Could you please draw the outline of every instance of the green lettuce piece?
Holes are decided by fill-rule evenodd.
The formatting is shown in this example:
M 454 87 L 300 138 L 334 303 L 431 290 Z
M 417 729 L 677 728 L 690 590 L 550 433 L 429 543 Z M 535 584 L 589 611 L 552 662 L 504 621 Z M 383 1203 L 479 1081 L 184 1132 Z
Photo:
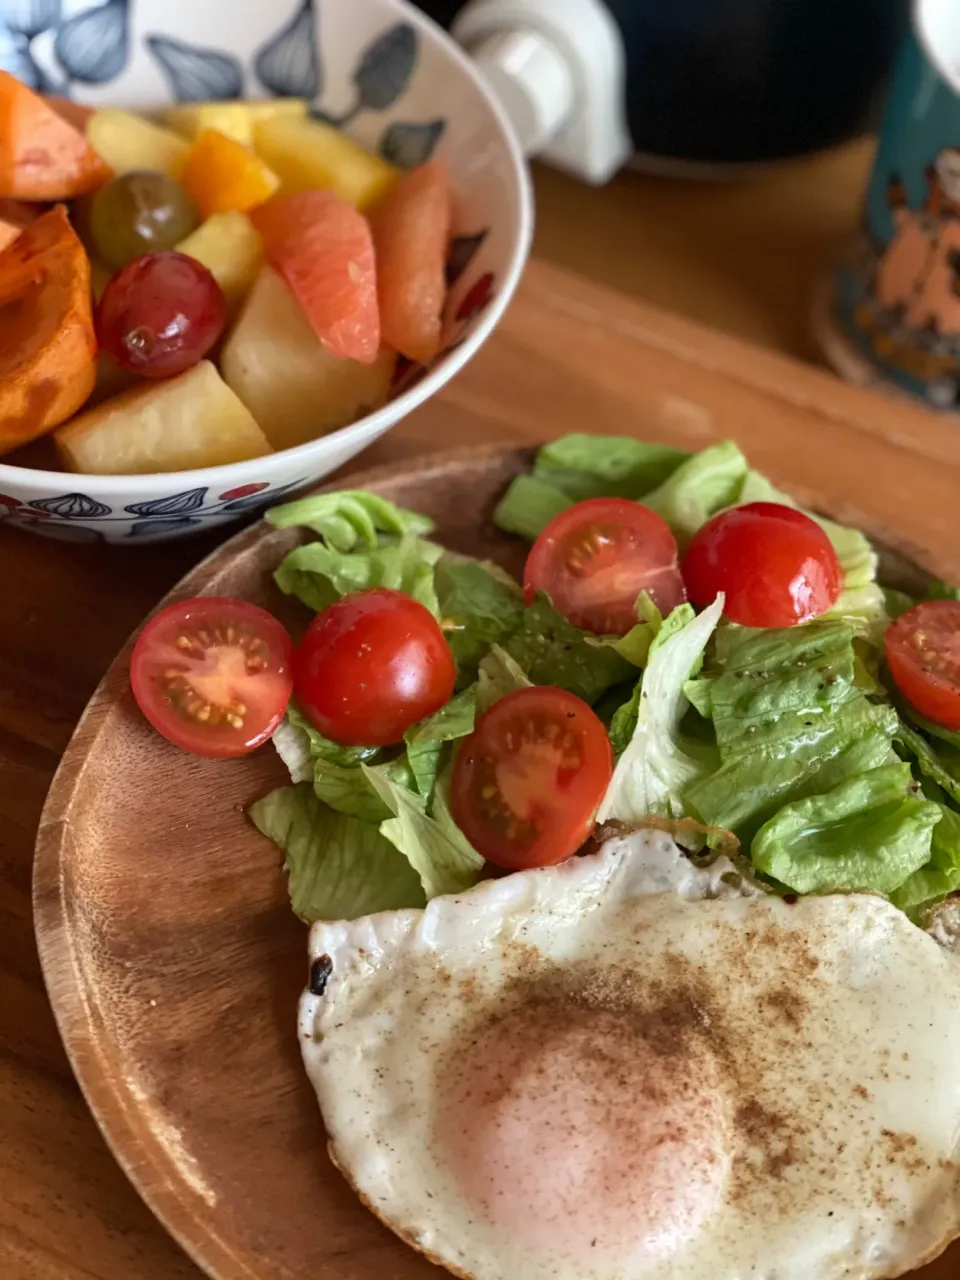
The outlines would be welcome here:
M 404 736 L 409 764 L 418 792 L 428 801 L 432 795 L 444 746 L 473 732 L 477 706 L 477 686 L 469 687 L 454 698 L 437 712 L 408 729 Z
M 574 693 L 592 705 L 612 686 L 631 678 L 635 673 L 634 666 L 618 653 L 613 643 L 584 632 L 565 619 L 554 607 L 545 593 L 539 592 L 532 604 L 524 610 L 519 627 L 500 643 L 533 684 L 557 686 Z
M 950 894 L 960 890 L 960 815 L 949 804 L 944 793 L 934 784 L 925 781 L 923 788 L 926 798 L 940 803 L 941 819 L 933 828 L 929 861 L 905 880 L 890 896 L 892 902 L 917 922 L 924 912 Z
M 897 717 L 891 708 L 872 705 L 865 698 L 852 699 L 827 716 L 812 719 L 794 715 L 780 744 L 732 752 L 715 772 L 690 784 L 683 797 L 694 815 L 707 824 L 733 830 L 746 842 L 761 823 L 770 819 L 783 804 L 825 792 L 851 776 L 887 764 L 893 759 L 891 742 L 897 727 Z
M 923 735 L 912 728 L 901 719 L 896 736 L 897 740 L 909 757 L 914 759 L 920 772 L 948 794 L 955 801 L 960 802 L 960 749 L 945 742 L 931 743 Z
M 290 772 L 293 783 L 313 778 L 315 760 L 321 758 L 341 767 L 357 766 L 363 760 L 371 761 L 382 753 L 378 747 L 352 746 L 342 746 L 324 737 L 307 720 L 295 701 L 290 700 L 284 719 L 273 735 L 273 745 Z
M 748 470 L 746 459 L 734 442 L 724 441 L 694 454 L 684 462 L 658 487 L 644 496 L 643 503 L 663 518 L 682 545 L 716 512 L 737 502 Z
M 553 486 L 573 501 L 597 497 L 620 497 L 638 499 L 661 484 L 690 456 L 687 452 L 665 445 L 644 442 L 630 437 L 610 437 L 573 433 L 544 446 L 538 452 L 534 469 L 536 478 Z
M 491 646 L 519 625 L 524 613 L 523 593 L 518 584 L 496 565 L 445 552 L 436 566 L 435 582 L 439 605 L 439 614 L 447 639 L 458 665 L 460 688 L 475 680 L 478 664 Z
M 893 892 L 930 860 L 932 830 L 941 817 L 941 806 L 912 793 L 912 779 L 908 764 L 891 764 L 851 777 L 824 794 L 789 803 L 759 830 L 750 847 L 753 866 L 798 893 L 857 891 Z
M 390 816 L 390 810 L 385 806 L 377 792 L 359 766 L 344 767 L 322 757 L 313 760 L 313 788 L 317 797 L 331 808 L 341 813 L 357 817 L 369 823 L 378 824 Z
M 306 782 L 276 790 L 250 805 L 249 814 L 256 827 L 284 852 L 291 906 L 298 917 L 308 923 L 323 920 L 349 919 L 380 911 L 425 905 L 425 897 L 418 873 L 374 825 L 332 810 L 319 800 L 310 784 Z
M 947 744 L 953 748 L 960 750 L 960 733 L 943 727 L 923 717 L 901 699 L 897 698 L 897 703 L 902 718 L 908 721 L 925 734 Z
M 401 852 L 418 875 L 427 900 L 443 895 L 463 892 L 477 883 L 485 862 L 453 823 L 444 825 L 428 813 L 423 797 L 398 785 L 381 767 L 362 765 L 362 769 L 394 816 L 380 824 L 380 834 Z
M 494 510 L 493 518 L 495 525 L 506 532 L 516 534 L 532 542 L 547 525 L 559 514 L 573 504 L 573 500 L 555 486 L 536 476 L 520 475 L 513 480 Z
M 691 622 L 696 616 L 693 607 L 688 604 L 677 606 L 664 621 L 658 609 L 644 591 L 638 603 L 638 609 L 646 620 L 624 637 L 624 641 L 639 630 L 643 631 L 643 639 L 631 643 L 630 650 L 634 656 L 631 661 L 643 657 L 636 665 L 646 666 L 652 654 L 673 635 Z M 615 755 L 618 759 L 632 739 L 636 727 L 643 683 L 642 677 L 636 683 L 630 698 L 614 712 L 610 722 L 609 731 Z M 696 675 L 702 664 L 702 653 L 691 670 L 691 675 Z M 622 642 L 614 646 L 623 654 Z
M 319 612 L 345 594 L 375 587 L 386 587 L 401 591 L 413 597 L 437 616 L 439 609 L 434 583 L 434 566 L 443 554 L 439 546 L 415 535 L 407 535 L 396 542 L 387 542 L 370 550 L 345 553 L 318 541 L 295 548 L 281 562 L 274 575 L 277 585 L 285 594 L 294 595 L 310 608 Z
M 476 694 L 476 711 L 479 716 L 496 702 L 508 694 L 523 688 L 531 687 L 531 683 L 514 659 L 499 646 L 494 644 L 487 655 L 480 661 Z
M 651 647 L 649 663 L 642 677 L 633 735 L 618 760 L 614 773 L 598 813 L 598 820 L 638 821 L 649 815 L 683 816 L 682 791 L 703 772 L 703 764 L 685 749 L 680 739 L 680 724 L 689 703 L 683 691 L 722 614 L 724 599 L 722 595 L 699 615 Z
M 948 600 L 960 600 L 960 589 L 939 579 L 933 579 L 928 584 L 924 599 L 933 600 L 943 599 Z
M 892 621 L 916 605 L 917 601 L 911 596 L 894 588 L 882 588 L 884 610 L 888 618 Z
M 740 746 L 755 750 L 763 746 L 770 747 L 795 737 L 799 722 L 829 718 L 844 703 L 862 696 L 855 686 L 854 632 L 840 620 L 818 621 L 786 629 L 752 629 L 727 625 L 719 630 L 716 645 L 716 672 L 691 683 L 685 692 L 700 714 L 713 720 L 718 744 L 724 758 Z
M 429 518 L 401 508 L 376 494 L 359 490 L 342 490 L 309 496 L 273 508 L 264 514 L 267 522 L 280 529 L 296 526 L 307 527 L 318 533 L 333 550 L 349 552 L 360 546 L 369 550 L 376 548 L 379 534 L 388 534 L 398 538 L 429 533 L 435 526 Z

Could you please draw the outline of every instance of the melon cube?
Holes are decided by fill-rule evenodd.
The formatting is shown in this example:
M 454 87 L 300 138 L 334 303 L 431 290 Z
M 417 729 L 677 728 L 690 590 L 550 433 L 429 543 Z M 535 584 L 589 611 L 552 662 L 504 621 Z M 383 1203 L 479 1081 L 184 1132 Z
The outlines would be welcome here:
M 337 129 L 315 119 L 280 117 L 254 123 L 254 143 L 256 151 L 281 180 L 284 195 L 317 188 L 332 191 L 342 199 L 362 210 L 371 206 L 393 186 L 399 175 L 394 166 L 365 150 Z
M 200 102 L 181 104 L 168 108 L 164 115 L 165 124 L 188 139 L 194 140 L 205 130 L 215 130 L 251 147 L 254 141 L 254 126 L 263 121 L 275 118 L 302 118 L 306 116 L 308 107 L 306 99 L 280 98 L 254 102 L 225 101 L 221 102 Z
M 209 270 L 223 291 L 230 311 L 236 309 L 250 290 L 260 271 L 264 261 L 262 239 L 246 214 L 236 211 L 213 214 L 193 232 L 177 245 L 177 250 L 195 259 Z
M 111 108 L 94 111 L 87 122 L 86 135 L 88 143 L 106 164 L 117 174 L 138 170 L 158 170 L 178 180 L 190 148 L 188 143 L 178 135 L 130 112 Z

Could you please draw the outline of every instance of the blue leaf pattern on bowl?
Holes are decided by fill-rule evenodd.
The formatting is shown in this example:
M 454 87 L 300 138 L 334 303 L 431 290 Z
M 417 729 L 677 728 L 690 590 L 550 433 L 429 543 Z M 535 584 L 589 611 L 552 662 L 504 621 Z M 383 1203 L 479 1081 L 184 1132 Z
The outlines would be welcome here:
M 105 517 L 111 514 L 111 508 L 82 493 L 70 493 L 50 498 L 35 500 L 29 503 L 30 508 L 49 513 L 68 520 Z
M 291 21 L 261 47 L 254 60 L 254 69 L 263 86 L 274 95 L 306 98 L 312 101 L 322 90 L 322 75 L 318 57 L 317 26 L 313 0 L 302 0 L 301 6 Z
M 127 505 L 124 510 L 134 515 L 144 517 L 179 515 L 199 509 L 203 504 L 208 488 L 204 486 L 159 499 Z
M 160 67 L 169 83 L 174 96 L 180 102 L 231 100 L 243 97 L 244 81 L 243 67 L 237 58 L 221 51 L 199 48 L 174 39 L 158 35 L 147 35 L 144 41 L 149 51 Z
M 397 122 L 387 127 L 379 144 L 380 156 L 402 169 L 414 168 L 430 159 L 446 127 L 446 120 L 438 119 L 422 123 Z
M 120 75 L 126 65 L 129 53 L 129 14 L 130 0 L 106 0 L 105 4 L 87 10 L 64 22 L 57 31 L 53 52 L 71 79 L 90 84 L 105 84 Z
M 353 76 L 358 92 L 358 104 L 361 109 L 383 110 L 391 106 L 407 88 L 414 72 L 419 50 L 416 30 L 409 23 L 399 23 L 376 38 L 366 49 L 358 62 Z
M 61 0 L 0 0 L 0 19 L 12 33 L 30 39 L 53 27 L 59 22 L 61 14 Z
M 203 521 L 193 516 L 172 516 L 165 518 L 146 519 L 138 521 L 132 525 L 127 535 L 130 538 L 162 538 L 186 527 L 202 527 Z
M 43 92 L 54 91 L 48 88 L 47 78 L 32 56 L 27 38 L 10 33 L 0 24 L 0 70 L 7 72 L 35 91 Z
M 460 278 L 480 248 L 488 232 L 486 228 L 472 235 L 463 235 L 455 237 L 451 240 L 446 266 L 446 282 L 448 287 L 452 287 Z

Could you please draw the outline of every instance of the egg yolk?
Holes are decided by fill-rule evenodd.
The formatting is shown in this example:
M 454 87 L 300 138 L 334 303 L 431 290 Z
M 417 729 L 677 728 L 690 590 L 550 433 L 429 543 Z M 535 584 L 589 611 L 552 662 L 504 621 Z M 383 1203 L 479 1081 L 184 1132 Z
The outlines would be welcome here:
M 539 1009 L 526 1005 L 494 1020 L 474 1038 L 450 1070 L 438 1105 L 436 1139 L 474 1211 L 481 1213 L 500 1237 L 585 1264 L 612 1257 L 619 1265 L 674 1256 L 720 1205 L 730 1166 L 729 1113 L 711 1055 L 689 1039 L 673 1042 L 637 1017 L 600 1008 L 558 1008 L 552 1004 Z

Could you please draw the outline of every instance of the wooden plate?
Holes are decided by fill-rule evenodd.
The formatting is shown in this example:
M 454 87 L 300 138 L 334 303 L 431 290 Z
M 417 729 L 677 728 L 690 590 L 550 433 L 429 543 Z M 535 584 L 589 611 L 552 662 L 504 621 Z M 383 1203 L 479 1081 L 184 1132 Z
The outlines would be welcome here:
M 39 828 L 34 881 L 36 928 L 45 977 L 59 1028 L 85 1096 L 122 1167 L 155 1213 L 197 1262 L 219 1280 L 422 1280 L 442 1274 L 395 1238 L 365 1211 L 330 1164 L 315 1098 L 302 1069 L 296 1035 L 296 1003 L 305 979 L 306 931 L 290 913 L 277 850 L 244 819 L 244 806 L 285 779 L 283 768 L 269 748 L 241 761 L 209 761 L 183 755 L 150 730 L 137 711 L 128 687 L 130 641 L 115 661 L 92 699 L 61 762 Z M 516 573 L 524 552 L 489 523 L 493 505 L 510 478 L 528 465 L 528 452 L 466 451 L 350 477 L 350 486 L 372 488 L 402 505 L 431 514 L 445 546 L 498 560 Z M 271 571 L 299 536 L 257 525 L 228 542 L 184 579 L 169 599 L 205 594 L 240 596 L 291 616 L 291 608 L 272 584 Z M 919 1274 L 930 1280 L 946 1280 L 960 1270 L 960 1245 Z M 893 553 L 887 572 L 905 585 L 917 571 Z

